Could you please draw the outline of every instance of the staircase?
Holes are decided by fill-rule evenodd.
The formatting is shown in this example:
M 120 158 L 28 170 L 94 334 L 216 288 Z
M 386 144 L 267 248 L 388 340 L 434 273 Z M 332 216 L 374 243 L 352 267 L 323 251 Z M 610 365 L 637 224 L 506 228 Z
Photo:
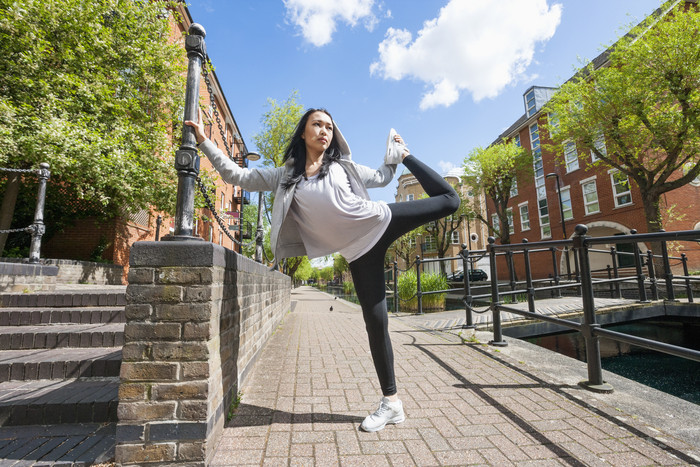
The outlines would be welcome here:
M 125 295 L 123 286 L 74 286 L 50 292 L 0 294 L 0 425 L 5 426 L 116 422 L 117 397 L 123 340 Z

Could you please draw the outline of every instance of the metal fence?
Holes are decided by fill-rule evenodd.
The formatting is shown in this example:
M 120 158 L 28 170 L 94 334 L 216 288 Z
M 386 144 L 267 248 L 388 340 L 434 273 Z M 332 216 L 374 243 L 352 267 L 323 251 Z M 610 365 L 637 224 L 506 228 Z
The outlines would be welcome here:
M 464 292 L 463 299 L 465 306 L 465 328 L 474 328 L 472 312 L 492 311 L 494 337 L 490 344 L 497 346 L 508 345 L 503 339 L 501 313 L 505 312 L 552 323 L 581 332 L 585 341 L 588 378 L 582 385 L 592 391 L 609 392 L 613 389 L 603 381 L 599 342 L 600 337 L 626 343 L 700 362 L 699 351 L 605 329 L 596 322 L 595 307 L 595 294 L 622 298 L 621 284 L 632 284 L 628 290 L 635 292 L 635 298 L 642 303 L 657 300 L 663 295 L 665 299 L 675 301 L 678 289 L 684 292 L 689 303 L 694 303 L 692 283 L 700 280 L 700 276 L 690 276 L 687 255 L 673 256 L 669 254 L 668 241 L 700 242 L 700 231 L 663 232 L 639 234 L 633 231 L 628 235 L 589 237 L 586 225 L 578 225 L 575 229 L 576 234 L 572 239 L 501 245 L 497 245 L 491 236 L 486 250 L 470 251 L 463 247 L 458 257 L 426 259 L 417 258 L 413 265 L 416 269 L 417 283 L 418 312 L 422 313 L 421 299 L 425 294 Z M 421 291 L 421 264 L 436 261 L 452 261 L 460 258 L 465 272 L 463 287 L 427 292 Z M 583 305 L 583 321 L 579 322 L 538 313 L 535 297 L 546 295 L 561 297 L 564 292 L 581 296 Z M 469 279 L 468 267 L 486 254 L 490 257 L 490 284 L 474 286 Z M 552 268 L 547 279 L 533 279 L 531 264 L 533 257 L 538 261 L 551 262 Z M 573 253 L 575 269 L 564 276 L 560 272 L 557 253 L 568 254 Z M 591 255 L 608 255 L 611 261 L 604 269 L 591 270 Z M 498 261 L 501 257 L 508 266 L 508 288 L 498 281 Z M 522 256 L 526 279 L 517 282 L 513 258 L 516 254 Z M 514 301 L 523 296 L 527 299 L 527 311 L 504 302 Z M 650 248 L 643 255 L 639 245 L 648 242 L 658 249 L 657 255 Z M 399 311 L 398 280 L 394 280 L 395 312 Z M 631 268 L 620 267 L 620 258 L 631 258 L 634 264 Z M 682 267 L 683 275 L 673 275 L 672 262 Z M 631 245 L 632 252 L 618 250 L 619 244 Z M 595 249 L 595 245 L 616 245 L 606 249 Z M 475 305 L 480 302 L 487 307 L 477 311 Z M 398 278 L 398 269 L 395 261 L 393 278 Z
M 25 232 L 31 234 L 31 241 L 28 259 L 29 263 L 39 263 L 40 257 L 41 239 L 45 232 L 44 215 L 44 211 L 46 192 L 46 185 L 50 176 L 49 163 L 41 163 L 39 169 L 26 169 L 0 168 L 1 172 L 35 174 L 38 179 L 37 199 L 35 208 L 34 221 L 32 224 L 26 227 L 12 229 L 0 230 L 0 234 L 5 234 L 21 232 Z

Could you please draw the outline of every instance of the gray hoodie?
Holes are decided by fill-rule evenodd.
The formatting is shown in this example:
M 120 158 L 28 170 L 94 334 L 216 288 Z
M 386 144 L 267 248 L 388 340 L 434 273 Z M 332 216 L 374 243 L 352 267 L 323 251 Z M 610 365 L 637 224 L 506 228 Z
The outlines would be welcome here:
M 288 160 L 283 167 L 273 168 L 249 169 L 241 167 L 229 158 L 208 139 L 198 146 L 227 183 L 239 186 L 248 191 L 274 191 L 275 197 L 271 218 L 271 232 L 270 236 L 271 246 L 277 260 L 286 258 L 306 255 L 306 250 L 295 221 L 287 214 L 293 200 L 296 184 L 285 190 L 281 185 L 286 178 L 293 173 L 293 161 Z M 348 144 L 336 125 L 334 137 L 338 139 L 342 155 L 339 162 L 347 174 L 353 192 L 364 199 L 370 200 L 367 188 L 383 187 L 392 182 L 397 166 L 393 164 L 383 164 L 376 170 L 353 162 Z

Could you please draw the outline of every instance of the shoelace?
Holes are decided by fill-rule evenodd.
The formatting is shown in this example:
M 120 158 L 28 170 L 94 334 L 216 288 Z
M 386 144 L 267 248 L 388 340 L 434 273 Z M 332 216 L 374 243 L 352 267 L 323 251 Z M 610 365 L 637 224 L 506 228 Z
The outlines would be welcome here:
M 373 415 L 380 416 L 385 412 L 392 409 L 386 404 L 382 403 L 380 403 L 380 405 Z

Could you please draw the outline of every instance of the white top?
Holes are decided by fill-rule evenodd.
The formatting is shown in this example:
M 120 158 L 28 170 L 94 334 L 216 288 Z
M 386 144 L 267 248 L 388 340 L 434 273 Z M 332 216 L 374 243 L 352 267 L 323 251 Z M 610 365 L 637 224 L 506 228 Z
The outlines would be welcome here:
M 290 212 L 296 222 L 309 258 L 315 258 L 338 252 L 349 262 L 358 258 L 371 249 L 381 237 L 391 221 L 391 212 L 386 202 L 376 202 L 364 199 L 352 192 L 346 171 L 338 164 L 334 163 L 329 166 L 329 173 L 319 181 L 318 174 L 307 179 L 302 178 L 296 187 Z

